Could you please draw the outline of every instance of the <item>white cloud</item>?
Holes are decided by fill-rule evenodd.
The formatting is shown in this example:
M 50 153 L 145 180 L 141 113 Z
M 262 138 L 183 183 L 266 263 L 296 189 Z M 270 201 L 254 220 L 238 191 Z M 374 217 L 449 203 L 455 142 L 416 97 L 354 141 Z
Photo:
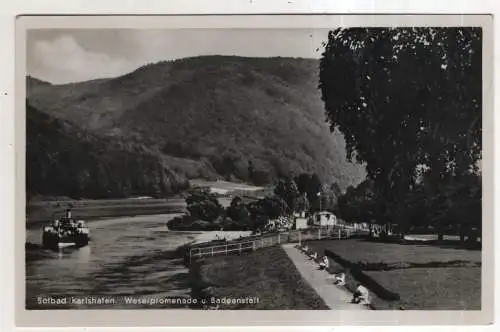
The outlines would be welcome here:
M 321 54 L 321 42 L 326 40 L 328 29 L 299 29 L 295 30 L 279 29 L 124 29 L 109 30 L 105 29 L 55 30 L 48 29 L 47 31 L 33 30 L 27 46 L 27 70 L 28 74 L 53 83 L 66 83 L 106 77 L 115 77 L 134 70 L 146 63 L 204 55 L 228 55 L 258 57 L 284 56 L 318 58 Z
M 45 40 L 37 41 L 34 46 L 34 58 L 37 64 L 36 71 L 32 74 L 39 78 L 47 80 L 53 83 L 63 83 L 88 80 L 98 78 L 111 77 L 115 77 L 131 71 L 136 68 L 136 64 L 133 63 L 124 58 L 112 57 L 108 54 L 90 51 L 83 48 L 70 36 L 62 36 L 54 40 L 50 41 Z

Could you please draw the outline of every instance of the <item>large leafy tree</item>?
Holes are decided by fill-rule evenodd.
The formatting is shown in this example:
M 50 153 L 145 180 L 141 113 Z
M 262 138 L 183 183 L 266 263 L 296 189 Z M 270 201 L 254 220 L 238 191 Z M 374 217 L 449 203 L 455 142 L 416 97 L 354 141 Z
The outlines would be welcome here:
M 374 184 L 372 180 L 367 179 L 356 187 L 348 187 L 345 194 L 339 197 L 338 202 L 338 209 L 341 218 L 349 222 L 376 222 L 379 216 L 378 209 L 378 198 L 374 189 Z
M 307 193 L 308 188 L 311 178 L 310 174 L 306 173 L 302 173 L 300 174 L 294 178 L 294 180 L 297 186 L 298 191 L 302 194 Z
M 297 200 L 300 196 L 300 193 L 295 182 L 292 178 L 288 177 L 284 177 L 279 180 L 274 190 L 276 196 L 284 201 L 286 210 L 290 212 L 294 211 L 297 207 Z
M 425 165 L 436 192 L 440 183 L 451 177 L 459 177 L 477 171 L 477 162 L 481 156 L 481 56 L 481 30 L 477 28 L 355 28 L 330 31 L 321 60 L 320 75 L 320 87 L 325 105 L 327 120 L 333 130 L 339 130 L 345 135 L 348 159 L 366 164 L 368 176 L 374 183 L 379 196 L 385 198 L 382 212 L 390 221 L 392 211 L 398 211 L 404 198 L 414 187 L 417 180 L 419 167 Z
M 286 207 L 286 202 L 281 198 L 277 196 L 271 196 L 269 197 L 265 197 L 249 204 L 246 207 L 250 214 L 252 222 L 252 229 L 262 229 L 269 220 L 270 219 L 275 219 L 285 214 Z
M 295 177 L 294 180 L 297 186 L 298 191 L 301 196 L 300 203 L 306 203 L 307 208 L 315 211 L 319 209 L 320 203 L 320 199 L 321 197 L 317 195 L 322 191 L 322 184 L 320 179 L 318 175 L 314 174 L 302 173 Z M 303 202 L 304 197 L 306 198 L 307 202 Z
M 228 217 L 235 221 L 248 221 L 250 217 L 249 211 L 248 210 L 245 205 L 243 199 L 237 196 L 232 199 L 232 200 L 229 207 L 226 209 L 226 213 L 227 217 Z
M 218 200 L 216 195 L 210 192 L 208 188 L 194 189 L 191 194 L 186 199 L 187 209 L 194 218 L 200 219 L 204 221 L 208 221 L 213 222 L 221 215 L 224 210 L 220 204 Z
M 322 189 L 322 184 L 317 174 L 312 174 L 309 182 L 307 188 L 307 197 L 309 201 L 311 208 L 311 210 L 315 211 L 319 211 L 320 209 L 320 201 L 321 197 L 320 195 L 323 190 Z

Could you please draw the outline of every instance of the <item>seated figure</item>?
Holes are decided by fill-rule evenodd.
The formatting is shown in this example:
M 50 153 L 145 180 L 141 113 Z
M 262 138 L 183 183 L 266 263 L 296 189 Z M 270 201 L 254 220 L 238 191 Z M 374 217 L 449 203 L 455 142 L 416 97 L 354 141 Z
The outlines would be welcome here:
M 358 286 L 356 289 L 356 290 L 353 295 L 352 303 L 365 304 L 369 304 L 369 292 L 367 288 L 360 284 L 358 284 Z
M 318 256 L 317 252 L 314 252 L 309 255 L 310 260 L 315 260 L 319 257 Z
M 335 275 L 334 278 L 334 284 L 341 286 L 344 286 L 346 283 L 346 276 L 344 272 L 342 272 L 340 273 Z
M 320 261 L 319 265 L 319 269 L 323 270 L 328 268 L 329 266 L 329 261 L 327 256 L 324 256 L 322 260 Z
M 306 244 L 302 249 L 303 252 L 307 254 L 309 250 L 308 246 Z

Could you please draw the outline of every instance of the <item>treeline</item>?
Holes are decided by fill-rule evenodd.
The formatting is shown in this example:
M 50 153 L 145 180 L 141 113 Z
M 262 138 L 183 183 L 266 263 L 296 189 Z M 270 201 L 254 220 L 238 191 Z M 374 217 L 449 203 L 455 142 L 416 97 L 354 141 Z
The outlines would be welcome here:
M 189 185 L 187 180 L 173 172 L 165 165 L 160 155 L 140 145 L 128 143 L 115 139 L 97 137 L 73 125 L 50 116 L 36 109 L 27 103 L 26 108 L 26 187 L 28 199 L 31 195 L 64 196 L 75 198 L 114 198 L 127 197 L 133 195 L 146 195 L 156 197 L 161 197 L 186 189 Z
M 315 212 L 320 209 L 334 211 L 336 207 L 336 202 L 341 193 L 336 182 L 329 187 L 323 186 L 316 174 L 303 173 L 294 178 L 290 177 L 280 178 L 274 188 L 273 194 L 259 199 L 248 199 L 237 196 L 233 198 L 229 206 L 225 209 L 221 206 L 216 195 L 210 192 L 209 188 L 194 188 L 186 199 L 188 214 L 171 220 L 168 225 L 170 229 L 185 230 L 217 230 L 221 229 L 228 230 L 264 230 L 269 220 L 284 216 L 290 216 L 297 211 Z
M 438 234 L 438 239 L 442 240 L 444 235 L 459 235 L 461 241 L 466 240 L 475 241 L 481 236 L 482 222 L 481 193 L 482 189 L 481 176 L 471 174 L 461 179 L 453 178 L 441 183 L 437 189 L 425 179 L 414 186 L 407 194 L 396 201 L 389 202 L 376 190 L 375 183 L 371 180 L 367 180 L 356 187 L 349 187 L 344 195 L 339 197 L 337 211 L 342 219 L 352 222 L 364 222 L 382 225 L 394 222 L 394 231 L 401 236 L 411 233 L 431 233 Z
M 330 32 L 321 59 L 320 86 L 328 120 L 332 129 L 341 131 L 346 138 L 348 157 L 366 165 L 368 180 L 354 188 L 350 188 L 339 200 L 339 209 L 342 218 L 352 221 L 399 225 L 401 233 L 419 229 L 431 229 L 442 238 L 444 233 L 459 233 L 463 241 L 467 233 L 474 241 L 481 231 L 481 173 L 480 166 L 482 147 L 482 36 L 480 28 L 359 28 L 339 29 Z

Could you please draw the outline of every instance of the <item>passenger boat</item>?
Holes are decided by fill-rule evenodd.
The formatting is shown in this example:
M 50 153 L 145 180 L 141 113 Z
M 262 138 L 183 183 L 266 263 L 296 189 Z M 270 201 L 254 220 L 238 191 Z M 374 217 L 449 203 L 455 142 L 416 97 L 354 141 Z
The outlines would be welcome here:
M 68 247 L 82 247 L 88 245 L 89 241 L 89 229 L 84 220 L 74 220 L 71 216 L 71 211 L 67 209 L 65 216 L 60 219 L 54 219 L 51 225 L 48 225 L 43 228 L 42 243 L 45 248 L 56 249 Z

